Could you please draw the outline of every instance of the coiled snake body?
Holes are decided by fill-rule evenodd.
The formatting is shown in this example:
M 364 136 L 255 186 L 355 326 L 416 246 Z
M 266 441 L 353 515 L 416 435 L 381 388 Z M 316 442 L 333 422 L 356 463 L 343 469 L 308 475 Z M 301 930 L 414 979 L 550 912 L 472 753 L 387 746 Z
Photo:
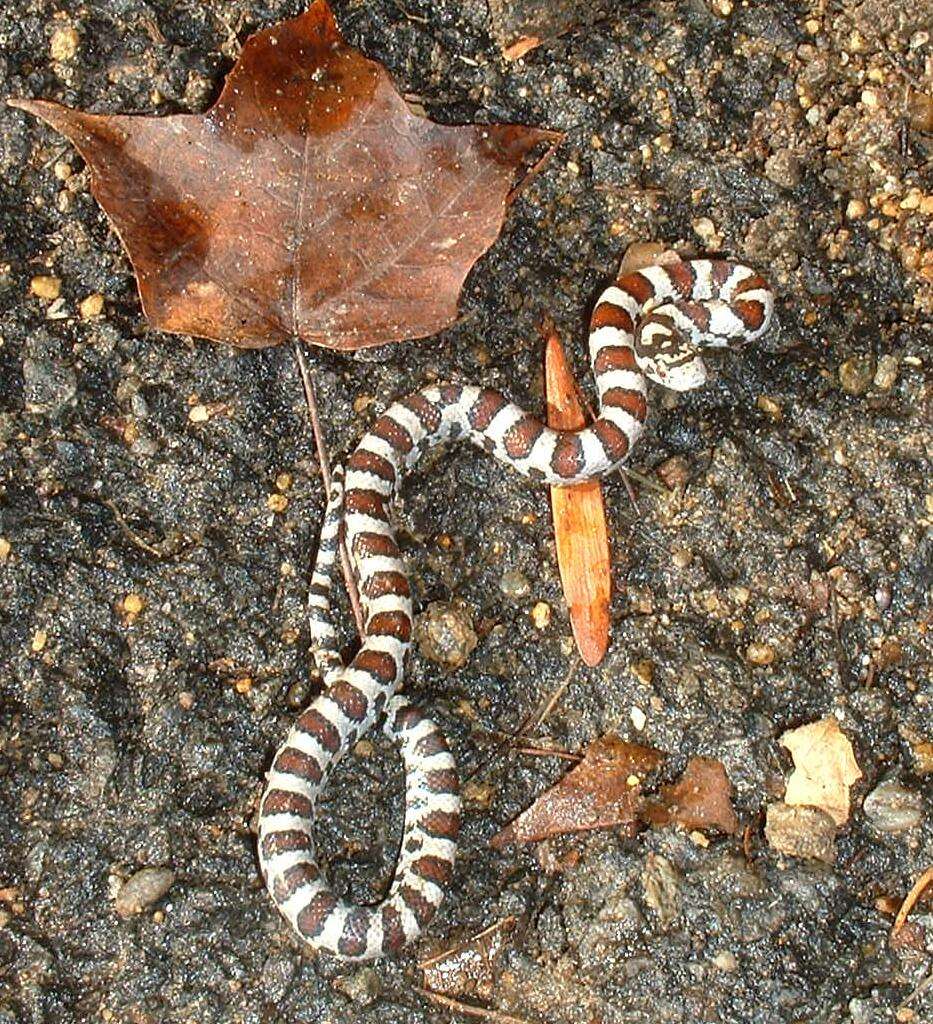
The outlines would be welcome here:
M 748 267 L 721 260 L 698 260 L 650 267 L 620 278 L 600 296 L 592 315 L 589 349 L 599 400 L 599 417 L 579 431 L 555 431 L 493 390 L 458 384 L 431 385 L 395 403 L 377 420 L 347 461 L 344 484 L 337 473 L 326 510 L 309 596 L 312 651 L 326 688 L 297 719 L 274 759 L 259 810 L 259 856 L 264 879 L 276 905 L 303 941 L 345 959 L 363 960 L 394 952 L 418 936 L 441 902 L 453 870 L 460 811 L 455 763 L 440 729 L 398 693 L 413 631 L 410 585 L 390 520 L 390 503 L 404 475 L 427 448 L 463 436 L 531 479 L 545 484 L 569 484 L 604 475 L 624 462 L 642 432 L 647 413 L 646 378 L 680 391 L 696 387 L 706 381 L 700 347 L 734 347 L 762 336 L 770 321 L 774 299 L 765 281 Z M 316 801 L 335 765 L 381 715 L 384 732 L 399 748 L 406 773 L 405 823 L 399 858 L 388 895 L 374 906 L 352 906 L 334 893 L 316 859 L 311 833 Z M 341 520 L 358 583 L 365 623 L 361 647 L 349 666 L 342 665 L 329 609 Z

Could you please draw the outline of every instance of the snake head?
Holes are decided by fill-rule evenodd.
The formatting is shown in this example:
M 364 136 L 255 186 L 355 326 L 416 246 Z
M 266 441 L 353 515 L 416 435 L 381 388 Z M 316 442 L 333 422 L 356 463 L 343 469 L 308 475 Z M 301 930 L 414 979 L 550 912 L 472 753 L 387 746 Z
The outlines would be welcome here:
M 649 379 L 671 390 L 680 392 L 694 389 L 703 385 L 707 378 L 707 371 L 696 344 L 685 336 L 677 327 L 667 307 L 662 307 L 642 320 L 636 332 L 634 350 L 637 365 Z

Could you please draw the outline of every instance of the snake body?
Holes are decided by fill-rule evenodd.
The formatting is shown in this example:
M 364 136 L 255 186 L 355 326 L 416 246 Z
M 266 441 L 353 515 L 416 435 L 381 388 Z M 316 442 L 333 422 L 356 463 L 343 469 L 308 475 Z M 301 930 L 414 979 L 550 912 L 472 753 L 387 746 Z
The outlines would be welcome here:
M 460 812 L 456 766 L 443 734 L 427 716 L 398 693 L 412 636 L 412 601 L 408 578 L 390 519 L 390 505 L 402 478 L 428 448 L 463 437 L 531 479 L 546 484 L 571 484 L 606 474 L 626 460 L 644 427 L 648 378 L 678 391 L 700 386 L 706 378 L 700 347 L 736 347 L 761 336 L 769 325 L 774 299 L 765 281 L 749 267 L 722 260 L 698 260 L 649 267 L 621 277 L 598 299 L 591 319 L 589 350 L 599 401 L 599 415 L 591 425 L 578 431 L 556 431 L 494 390 L 455 383 L 432 385 L 400 400 L 379 416 L 347 461 L 344 482 L 336 473 L 324 519 L 308 602 L 313 655 L 326 684 L 323 691 L 297 719 L 274 758 L 260 806 L 259 855 L 264 880 L 275 904 L 303 942 L 344 959 L 364 960 L 395 952 L 417 937 L 440 905 L 453 871 Z M 316 858 L 312 834 L 316 801 L 338 761 L 381 716 L 385 734 L 399 747 L 406 774 L 405 823 L 398 862 L 388 895 L 373 906 L 351 905 L 334 892 Z M 330 608 L 341 521 L 358 583 L 365 624 L 361 647 L 348 667 L 339 656 Z

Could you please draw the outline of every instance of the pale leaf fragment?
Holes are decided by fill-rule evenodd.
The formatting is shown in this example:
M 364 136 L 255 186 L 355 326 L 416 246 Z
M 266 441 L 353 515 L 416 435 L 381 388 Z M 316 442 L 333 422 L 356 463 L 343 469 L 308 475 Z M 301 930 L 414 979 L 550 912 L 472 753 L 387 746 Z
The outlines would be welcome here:
M 835 717 L 829 717 L 784 733 L 779 742 L 789 751 L 794 762 L 795 769 L 788 780 L 784 801 L 788 805 L 817 807 L 829 814 L 840 828 L 847 822 L 850 811 L 850 787 L 862 777 L 849 740 L 841 730 Z

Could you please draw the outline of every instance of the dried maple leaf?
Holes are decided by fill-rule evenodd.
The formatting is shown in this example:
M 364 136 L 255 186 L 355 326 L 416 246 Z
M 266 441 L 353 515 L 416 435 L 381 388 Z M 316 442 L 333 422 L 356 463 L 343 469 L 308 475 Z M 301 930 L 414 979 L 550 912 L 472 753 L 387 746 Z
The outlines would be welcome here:
M 573 634 L 580 654 L 587 665 L 594 666 L 600 663 L 608 647 L 610 623 L 610 555 L 605 510 L 600 482 L 594 480 L 570 487 L 552 486 L 550 490 L 559 570 L 569 612 Z M 584 416 L 559 338 L 553 329 L 548 329 L 547 336 L 545 375 L 549 425 L 558 429 L 579 429 L 585 425 Z
M 204 114 L 161 117 L 97 116 L 40 100 L 13 100 L 13 105 L 36 114 L 71 139 L 91 169 L 91 188 L 127 249 L 136 271 L 143 310 L 154 327 L 255 348 L 275 344 L 294 336 L 331 348 L 350 349 L 434 334 L 455 319 L 462 280 L 498 235 L 516 170 L 539 142 L 555 143 L 559 134 L 516 126 L 441 126 L 412 113 L 392 84 L 385 68 L 344 43 L 325 0 L 317 0 L 305 14 L 248 38 L 216 104 Z
M 854 756 L 851 743 L 841 730 L 835 717 L 829 717 L 784 733 L 779 742 L 790 751 L 796 768 L 788 780 L 784 801 L 787 805 L 817 807 L 829 814 L 839 827 L 848 821 L 850 806 L 850 788 L 862 775 Z
M 732 787 L 722 763 L 715 759 L 704 757 L 693 757 L 688 763 L 681 778 L 675 783 L 661 788 L 658 801 L 650 804 L 644 812 L 644 817 L 654 825 L 663 825 L 674 822 L 687 829 L 715 829 L 732 834 L 738 831 L 739 823 L 731 802 Z
M 555 835 L 604 828 L 621 827 L 629 837 L 636 833 L 642 804 L 641 781 L 664 760 L 662 753 L 650 747 L 626 742 L 613 735 L 607 735 L 596 740 L 588 747 L 583 760 L 491 840 L 490 845 L 497 849 L 511 842 L 533 842 Z

